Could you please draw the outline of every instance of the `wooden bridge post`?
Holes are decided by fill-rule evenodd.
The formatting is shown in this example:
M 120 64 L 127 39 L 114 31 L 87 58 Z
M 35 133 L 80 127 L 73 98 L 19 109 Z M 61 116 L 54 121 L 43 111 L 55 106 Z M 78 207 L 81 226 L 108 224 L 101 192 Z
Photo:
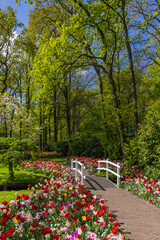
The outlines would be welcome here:
M 116 164 L 118 165 L 117 170 L 117 185 L 119 188 L 120 182 L 120 163 Z
M 71 159 L 71 170 L 73 170 L 73 159 Z
M 77 176 L 78 166 L 78 160 L 76 158 L 76 164 L 75 169 L 76 167 L 75 172 L 75 177 L 77 180 Z
M 100 160 L 98 160 L 98 173 L 100 173 L 100 168 L 99 170 L 100 166 Z
M 82 164 L 81 169 L 81 173 L 82 173 L 81 177 L 82 181 L 81 181 L 83 184 L 84 172 L 84 167 L 85 169 L 84 164 Z
M 106 179 L 109 179 L 108 168 L 108 164 L 109 166 L 108 161 L 108 160 L 107 158 L 106 165 Z

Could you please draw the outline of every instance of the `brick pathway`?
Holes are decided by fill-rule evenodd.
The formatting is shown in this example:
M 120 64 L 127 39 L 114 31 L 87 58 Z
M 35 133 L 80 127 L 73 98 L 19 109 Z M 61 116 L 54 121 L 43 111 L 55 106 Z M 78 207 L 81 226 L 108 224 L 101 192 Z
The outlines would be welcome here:
M 108 181 L 104 178 L 95 176 L 87 170 L 85 170 L 85 174 L 86 178 L 84 181 L 84 183 L 89 190 L 94 194 L 96 194 L 98 198 L 105 198 L 105 203 L 108 208 L 114 214 L 114 219 L 118 221 L 120 230 L 122 231 L 124 235 L 128 236 L 128 240 L 160 240 L 160 209 L 150 204 L 146 201 L 141 199 L 127 191 L 128 190 L 120 189 L 116 188 L 112 183 Z M 65 165 L 69 168 L 70 166 Z

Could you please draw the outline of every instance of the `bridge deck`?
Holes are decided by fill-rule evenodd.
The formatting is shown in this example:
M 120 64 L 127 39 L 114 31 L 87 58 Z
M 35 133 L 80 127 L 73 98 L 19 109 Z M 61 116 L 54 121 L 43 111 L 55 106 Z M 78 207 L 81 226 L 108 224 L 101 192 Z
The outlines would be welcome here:
M 96 191 L 97 190 L 101 190 L 105 191 L 106 188 L 116 188 L 115 184 L 114 184 L 110 181 L 103 177 L 99 177 L 94 175 L 89 172 L 90 171 L 85 170 L 85 174 L 86 178 L 84 181 L 84 183 L 87 188 L 87 189 Z

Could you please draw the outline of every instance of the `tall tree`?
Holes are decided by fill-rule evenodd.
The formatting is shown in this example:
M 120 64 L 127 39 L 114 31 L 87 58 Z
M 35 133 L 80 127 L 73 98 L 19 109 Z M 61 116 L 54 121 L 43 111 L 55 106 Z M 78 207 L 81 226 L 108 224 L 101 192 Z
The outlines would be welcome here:
M 12 87 L 13 86 L 9 85 L 9 76 L 14 59 L 13 54 L 13 46 L 14 40 L 16 36 L 16 31 L 17 27 L 21 26 L 21 24 L 17 22 L 17 21 L 14 10 L 10 7 L 8 6 L 6 10 L 4 10 L 4 11 L 0 9 L 0 33 L 1 37 L 0 40 L 0 65 L 1 73 L 0 80 L 1 84 L 0 86 L 0 90 L 2 94 L 8 90 L 8 88 Z

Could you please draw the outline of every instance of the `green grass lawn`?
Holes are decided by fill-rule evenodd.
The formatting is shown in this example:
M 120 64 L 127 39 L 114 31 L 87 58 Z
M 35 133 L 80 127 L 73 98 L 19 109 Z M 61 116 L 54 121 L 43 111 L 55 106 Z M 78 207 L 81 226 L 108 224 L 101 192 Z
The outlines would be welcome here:
M 43 177 L 43 179 L 48 179 L 49 181 L 49 177 L 44 174 L 31 173 L 31 172 L 19 169 L 14 169 L 14 175 L 15 179 L 14 180 L 14 184 L 34 184 L 38 183 L 40 178 Z M 7 180 L 9 176 L 9 172 L 7 167 L 2 167 L 4 166 L 0 165 L 0 184 L 7 184 Z M 52 160 L 54 160 L 60 162 L 66 162 L 67 160 L 66 158 L 58 157 Z
M 28 193 L 33 191 L 30 190 L 20 190 L 16 191 L 0 191 L 0 204 L 4 201 L 6 201 L 10 202 L 12 200 L 16 200 L 17 193 L 18 194 L 23 193 L 24 194 L 28 194 Z
M 43 174 L 39 174 L 28 172 L 30 171 L 20 170 L 14 170 L 14 184 L 35 184 L 40 181 L 38 179 L 42 177 L 49 180 L 49 177 Z M 0 184 L 7 184 L 9 175 L 8 172 L 8 168 L 6 168 L 0 167 Z
M 54 160 L 58 162 L 62 162 L 66 163 L 67 161 L 67 159 L 63 157 L 57 157 L 52 160 Z
M 37 184 L 39 182 L 43 183 L 43 180 L 44 180 L 46 179 L 49 180 L 50 178 L 50 177 L 44 174 L 34 173 L 20 169 L 14 169 L 14 185 L 26 185 L 26 186 L 30 184 L 33 185 Z M 16 195 L 15 195 L 17 192 L 26 194 L 31 191 L 29 190 L 20 190 L 6 191 L 2 190 L 4 191 L 0 191 L 0 203 L 6 200 L 7 201 L 14 200 L 16 199 Z M 2 167 L 4 166 L 0 165 L 0 185 L 6 185 L 8 182 L 9 172 L 7 167 Z M 56 158 L 52 159 L 58 162 L 62 162 L 62 163 L 67 161 L 67 159 L 62 157 L 58 157 Z M 41 180 L 42 181 L 38 180 L 42 177 L 44 178 Z

